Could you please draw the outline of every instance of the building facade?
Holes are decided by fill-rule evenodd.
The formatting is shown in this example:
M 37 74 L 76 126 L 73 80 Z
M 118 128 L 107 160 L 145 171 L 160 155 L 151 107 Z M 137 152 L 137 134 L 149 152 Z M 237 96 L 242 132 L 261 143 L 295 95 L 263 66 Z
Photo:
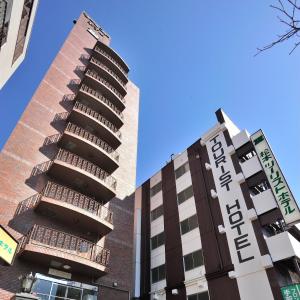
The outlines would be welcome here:
M 135 299 L 234 300 L 297 299 L 285 292 L 287 298 L 283 298 L 283 288 L 300 282 L 299 258 L 300 254 L 300 233 L 297 226 L 299 219 L 299 210 L 277 162 L 261 130 L 250 136 L 246 130 L 239 130 L 222 110 L 217 110 L 217 124 L 183 152 L 175 156 L 158 172 L 138 188 L 135 193 L 135 216 L 134 225 L 135 247 L 135 286 L 134 293 Z
M 0 3 L 0 90 L 6 82 L 24 60 L 29 41 L 38 4 L 38 0 L 1 0 Z
M 133 199 L 131 195 L 135 188 L 139 99 L 139 89 L 128 78 L 129 68 L 122 58 L 110 46 L 110 37 L 86 13 L 82 13 L 78 19 L 36 91 L 3 149 L 0 155 L 0 224 L 19 241 L 19 249 L 12 266 L 1 266 L 0 279 L 0 299 L 9 300 L 21 289 L 18 277 L 32 272 L 37 278 L 31 291 L 41 299 L 78 299 L 82 300 L 103 299 L 128 299 L 131 291 L 133 275 L 132 255 L 133 251 Z

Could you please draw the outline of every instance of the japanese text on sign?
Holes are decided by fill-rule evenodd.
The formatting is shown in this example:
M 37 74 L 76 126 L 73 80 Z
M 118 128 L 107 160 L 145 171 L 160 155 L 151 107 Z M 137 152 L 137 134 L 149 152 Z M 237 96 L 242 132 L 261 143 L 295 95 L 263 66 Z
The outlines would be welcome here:
M 287 184 L 276 160 L 266 140 L 262 131 L 261 130 L 250 137 L 252 141 L 256 150 L 258 157 L 265 172 L 272 190 L 276 199 L 278 205 L 283 215 L 286 224 L 290 224 L 296 222 L 300 220 L 300 215 L 298 207 L 289 188 Z

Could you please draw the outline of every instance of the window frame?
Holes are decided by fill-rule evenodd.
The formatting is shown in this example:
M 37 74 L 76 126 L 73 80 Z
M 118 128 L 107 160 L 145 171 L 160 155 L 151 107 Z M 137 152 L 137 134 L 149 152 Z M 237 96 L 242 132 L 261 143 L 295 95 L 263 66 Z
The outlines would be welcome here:
M 161 232 L 158 234 L 152 237 L 151 238 L 151 250 L 154 250 L 164 245 L 165 243 L 165 234 L 163 230 L 162 232 Z M 162 237 L 162 242 L 160 245 L 159 242 L 158 238 L 161 237 Z M 155 247 L 153 247 L 154 245 L 153 246 L 154 242 L 153 242 L 154 240 L 155 238 L 155 243 L 156 243 Z
M 183 260 L 184 268 L 185 272 L 190 271 L 196 268 L 200 267 L 204 265 L 203 253 L 202 249 L 199 249 L 183 256 Z M 186 262 L 187 259 L 191 259 L 192 263 L 192 267 L 187 269 Z M 199 253 L 200 257 L 199 255 L 200 260 L 200 264 L 196 264 L 195 262 L 197 261 L 195 255 L 197 254 Z
M 157 194 L 162 190 L 162 181 L 159 182 L 150 188 L 150 197 L 153 197 Z
M 150 218 L 151 222 L 155 221 L 157 219 L 162 216 L 163 216 L 164 213 L 163 208 L 163 204 L 161 204 L 150 212 Z
M 186 173 L 190 170 L 189 163 L 189 161 L 187 161 L 180 166 L 174 171 L 175 175 L 175 179 L 177 179 L 184 175 Z M 181 173 L 181 170 L 183 170 L 183 173 Z
M 165 280 L 166 276 L 165 264 L 161 264 L 163 265 L 160 265 L 151 269 L 151 284 L 154 284 L 160 281 Z M 153 272 L 158 272 L 157 275 L 157 280 L 155 281 L 153 281 Z
M 183 235 L 199 227 L 198 221 L 198 217 L 197 214 L 195 214 L 185 219 L 180 222 L 180 229 L 181 235 Z M 183 225 L 187 224 L 188 230 L 186 231 L 183 230 Z M 193 218 L 196 219 L 196 223 L 191 222 L 191 220 L 194 221 Z M 184 223 L 185 222 L 187 223 Z M 193 226 L 195 227 L 192 227 Z
M 193 185 L 190 185 L 190 186 L 182 190 L 181 192 L 177 193 L 177 201 L 178 205 L 180 205 L 186 201 L 194 196 Z M 181 200 L 181 196 L 182 194 L 184 198 L 182 199 Z M 192 193 L 190 196 L 189 193 L 192 192 Z

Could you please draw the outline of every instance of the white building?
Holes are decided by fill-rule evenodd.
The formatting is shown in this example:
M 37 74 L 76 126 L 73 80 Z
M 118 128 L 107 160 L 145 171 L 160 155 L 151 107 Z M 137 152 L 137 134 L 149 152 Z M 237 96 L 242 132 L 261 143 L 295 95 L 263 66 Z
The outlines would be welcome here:
M 1 0 L 0 3 L 0 90 L 23 61 L 25 57 L 36 12 L 38 4 L 38 0 Z

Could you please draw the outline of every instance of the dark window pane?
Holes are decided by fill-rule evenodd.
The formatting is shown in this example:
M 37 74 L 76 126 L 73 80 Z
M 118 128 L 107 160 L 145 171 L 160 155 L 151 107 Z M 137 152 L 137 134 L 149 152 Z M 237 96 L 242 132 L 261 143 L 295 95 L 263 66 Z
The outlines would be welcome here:
M 188 296 L 188 300 L 209 300 L 209 297 L 208 292 L 202 292 L 204 293 L 200 293 L 191 295 Z
M 185 201 L 185 197 L 184 192 L 180 192 L 177 197 L 178 199 L 178 204 L 180 204 L 184 202 Z
M 179 193 L 178 193 L 177 197 L 178 201 L 178 204 L 181 204 L 182 203 L 193 196 L 193 189 L 191 185 L 189 188 L 188 186 L 188 188 L 184 190 Z
M 50 293 L 52 282 L 46 280 L 38 279 L 37 279 L 34 284 L 32 290 L 34 292 L 44 294 L 50 294 Z
M 157 194 L 157 193 L 161 191 L 162 187 L 162 183 L 160 181 L 159 183 L 155 185 L 151 188 L 150 193 L 151 197 L 152 197 Z
M 66 286 L 55 284 L 57 283 L 53 283 L 52 292 L 51 290 L 51 295 L 56 296 L 65 297 L 66 291 Z
M 164 232 L 161 233 L 151 238 L 151 248 L 152 250 L 164 244 Z
M 180 223 L 181 230 L 181 233 L 182 235 L 188 232 L 189 230 L 189 224 L 188 219 L 184 220 Z
M 202 252 L 203 251 L 199 250 L 193 253 L 194 267 L 195 268 L 200 266 L 203 265 L 203 261 Z
M 71 287 L 68 287 L 67 296 L 67 298 L 69 298 L 73 300 L 81 300 L 81 291 L 82 290 Z
M 151 221 L 155 220 L 156 219 L 162 215 L 163 215 L 163 207 L 162 205 L 158 207 L 152 211 L 151 212 Z
M 209 300 L 209 296 L 208 292 L 205 292 L 198 294 L 198 300 Z
M 189 218 L 189 229 L 190 231 L 193 230 L 193 229 L 198 227 L 198 224 L 197 215 L 195 215 Z
M 157 247 L 158 247 L 164 244 L 165 242 L 164 236 L 164 232 L 160 233 L 157 237 Z
M 189 170 L 189 164 L 187 161 L 186 163 L 175 170 L 175 175 L 176 179 L 180 177 L 184 174 Z
M 198 224 L 197 215 L 194 215 L 180 222 L 181 229 L 181 233 L 182 235 L 198 227 Z
M 151 271 L 152 283 L 158 282 L 159 281 L 165 279 L 165 265 L 162 265 L 152 269 Z
M 158 247 L 157 244 L 157 236 L 155 236 L 151 238 L 151 248 L 152 250 Z
M 186 200 L 192 197 L 193 195 L 193 189 L 191 185 L 190 187 L 185 190 L 185 196 Z
M 187 271 L 193 269 L 193 258 L 192 254 L 192 253 L 185 256 L 184 257 L 185 270 Z
M 165 265 L 160 265 L 162 266 L 158 267 L 159 275 L 159 280 L 161 280 L 165 279 Z
M 154 283 L 158 281 L 158 269 L 157 268 L 153 268 L 151 274 L 152 272 L 152 283 Z

